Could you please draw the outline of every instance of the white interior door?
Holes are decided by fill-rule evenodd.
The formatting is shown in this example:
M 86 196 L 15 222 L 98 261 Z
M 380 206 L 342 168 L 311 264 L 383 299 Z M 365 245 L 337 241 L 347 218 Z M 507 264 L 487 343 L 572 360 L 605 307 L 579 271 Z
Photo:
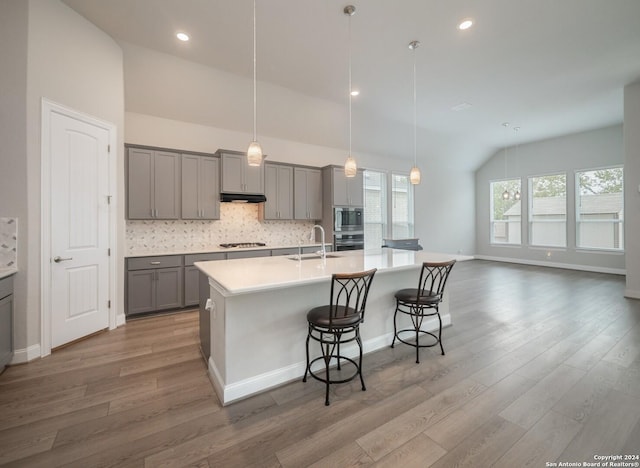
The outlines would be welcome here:
M 109 240 L 109 131 L 88 121 L 52 111 L 50 120 L 51 228 L 51 295 L 51 347 L 56 347 L 109 327 L 109 260 L 108 256 Z

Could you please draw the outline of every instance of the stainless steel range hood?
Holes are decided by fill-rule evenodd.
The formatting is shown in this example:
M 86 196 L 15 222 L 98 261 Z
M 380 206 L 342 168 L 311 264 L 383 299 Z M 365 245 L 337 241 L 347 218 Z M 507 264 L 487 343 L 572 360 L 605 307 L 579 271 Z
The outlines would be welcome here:
M 220 197 L 220 201 L 223 202 L 251 203 L 262 203 L 267 201 L 265 195 L 259 194 L 250 194 L 228 193 L 221 193 Z

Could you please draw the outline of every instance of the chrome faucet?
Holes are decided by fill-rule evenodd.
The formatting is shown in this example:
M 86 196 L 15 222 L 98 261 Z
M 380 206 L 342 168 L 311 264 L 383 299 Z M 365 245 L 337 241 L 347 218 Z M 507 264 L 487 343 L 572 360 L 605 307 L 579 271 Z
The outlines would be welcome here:
M 320 225 L 314 225 L 312 228 L 310 235 L 310 241 L 314 241 L 315 229 L 319 228 L 321 232 L 321 241 L 322 245 L 321 250 L 316 253 L 319 254 L 323 260 L 326 258 L 325 239 L 325 232 L 322 226 Z

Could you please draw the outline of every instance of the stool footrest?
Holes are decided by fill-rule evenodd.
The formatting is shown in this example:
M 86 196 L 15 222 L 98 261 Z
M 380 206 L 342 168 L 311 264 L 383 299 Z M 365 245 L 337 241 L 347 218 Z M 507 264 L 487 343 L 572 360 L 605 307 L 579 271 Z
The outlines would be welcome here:
M 314 359 L 309 363 L 307 370 L 309 374 L 315 379 L 324 383 L 334 384 L 350 382 L 351 381 L 360 374 L 360 367 L 353 359 L 343 356 L 331 356 L 331 359 L 338 359 L 352 363 L 355 367 L 355 371 L 354 374 L 347 378 L 338 380 L 330 379 L 327 382 L 327 379 L 316 374 L 315 372 L 325 372 L 325 368 L 315 370 L 314 372 L 311 367 L 315 362 L 320 361 L 324 361 L 324 357 L 321 356 Z M 334 370 L 335 367 L 337 367 L 337 362 L 335 366 L 330 366 L 330 369 Z

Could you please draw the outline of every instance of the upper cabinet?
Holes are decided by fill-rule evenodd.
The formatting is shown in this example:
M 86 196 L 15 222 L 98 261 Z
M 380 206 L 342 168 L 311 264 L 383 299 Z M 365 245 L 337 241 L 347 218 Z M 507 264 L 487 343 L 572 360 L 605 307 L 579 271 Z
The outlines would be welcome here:
M 182 184 L 182 219 L 220 219 L 219 187 L 220 173 L 219 166 L 220 162 L 218 157 L 183 154 L 181 162 Z
M 280 220 L 293 219 L 294 198 L 293 186 L 294 188 L 294 166 L 269 163 L 264 163 L 265 179 L 265 189 L 266 201 L 264 204 L 264 219 L 278 219 Z
M 330 178 L 329 183 L 324 186 L 330 186 L 333 200 L 332 206 L 343 206 L 364 207 L 364 195 L 363 170 L 358 170 L 356 176 L 352 178 L 347 178 L 344 173 L 344 169 L 340 167 L 331 167 L 325 168 L 325 176 Z
M 180 185 L 181 163 L 180 154 L 167 151 L 130 147 L 128 149 L 127 213 L 129 219 L 180 219 Z
M 318 220 L 322 219 L 322 172 L 318 169 L 295 167 L 294 172 L 294 218 L 299 219 Z
M 248 166 L 246 154 L 221 150 L 217 153 L 221 158 L 222 171 L 221 184 L 222 188 L 220 192 L 227 193 L 264 194 L 264 163 L 259 166 Z

